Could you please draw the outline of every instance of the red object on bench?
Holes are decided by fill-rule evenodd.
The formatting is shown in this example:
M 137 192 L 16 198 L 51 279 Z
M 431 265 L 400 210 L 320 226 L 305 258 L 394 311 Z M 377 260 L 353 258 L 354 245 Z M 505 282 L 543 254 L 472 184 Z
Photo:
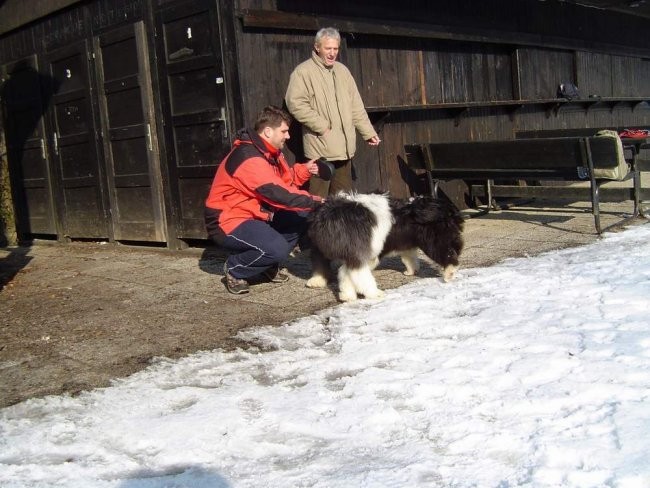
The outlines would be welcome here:
M 625 129 L 619 133 L 619 137 L 624 138 L 645 138 L 650 137 L 650 131 L 643 129 Z

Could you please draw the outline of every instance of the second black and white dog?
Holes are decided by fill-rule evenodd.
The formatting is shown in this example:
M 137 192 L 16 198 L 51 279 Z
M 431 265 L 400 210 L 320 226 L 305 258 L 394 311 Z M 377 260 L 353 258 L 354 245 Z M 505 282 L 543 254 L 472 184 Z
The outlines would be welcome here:
M 329 198 L 325 203 L 310 214 L 308 234 L 311 241 L 312 276 L 307 282 L 307 286 L 313 288 L 325 287 L 331 277 L 331 261 L 338 261 L 342 263 L 338 271 L 339 301 L 356 301 L 358 294 L 368 298 L 377 298 L 384 295 L 378 288 L 372 272 L 383 256 L 398 254 L 406 267 L 405 275 L 415 275 L 419 269 L 418 248 L 433 261 L 442 267 L 442 278 L 448 282 L 456 271 L 463 246 L 462 234 L 464 221 L 457 208 L 445 200 L 425 196 L 407 200 L 390 199 L 387 195 L 374 194 L 341 193 Z

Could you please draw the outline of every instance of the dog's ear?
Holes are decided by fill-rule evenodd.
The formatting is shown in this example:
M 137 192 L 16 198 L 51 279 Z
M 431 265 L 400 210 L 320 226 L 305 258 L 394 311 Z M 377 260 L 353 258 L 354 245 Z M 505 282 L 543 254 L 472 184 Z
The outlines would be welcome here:
M 424 196 L 414 199 L 409 205 L 410 213 L 414 222 L 423 225 L 427 225 L 433 222 L 444 222 L 451 223 L 456 222 L 460 214 L 457 208 L 452 203 L 445 199 L 434 198 L 430 196 Z

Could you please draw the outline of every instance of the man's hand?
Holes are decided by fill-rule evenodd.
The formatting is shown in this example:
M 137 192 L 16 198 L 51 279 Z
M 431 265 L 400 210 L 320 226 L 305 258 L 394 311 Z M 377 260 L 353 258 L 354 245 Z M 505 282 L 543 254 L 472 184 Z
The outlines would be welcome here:
M 367 140 L 367 143 L 372 146 L 378 146 L 381 141 L 378 136 L 373 136 L 373 137 Z
M 319 171 L 318 166 L 316 163 L 316 159 L 313 159 L 305 163 L 305 166 L 311 175 L 318 175 Z

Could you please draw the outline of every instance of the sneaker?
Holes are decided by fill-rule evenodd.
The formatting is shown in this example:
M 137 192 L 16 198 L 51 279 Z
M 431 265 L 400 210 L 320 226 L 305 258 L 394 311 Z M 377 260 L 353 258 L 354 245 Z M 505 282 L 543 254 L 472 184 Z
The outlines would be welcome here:
M 283 283 L 289 281 L 289 275 L 285 273 L 280 269 L 278 265 L 273 265 L 261 274 L 272 283 Z
M 226 262 L 224 264 L 224 268 L 225 284 L 228 291 L 233 294 L 244 294 L 249 292 L 249 285 L 247 281 L 243 279 L 238 279 L 232 276 L 228 271 Z

